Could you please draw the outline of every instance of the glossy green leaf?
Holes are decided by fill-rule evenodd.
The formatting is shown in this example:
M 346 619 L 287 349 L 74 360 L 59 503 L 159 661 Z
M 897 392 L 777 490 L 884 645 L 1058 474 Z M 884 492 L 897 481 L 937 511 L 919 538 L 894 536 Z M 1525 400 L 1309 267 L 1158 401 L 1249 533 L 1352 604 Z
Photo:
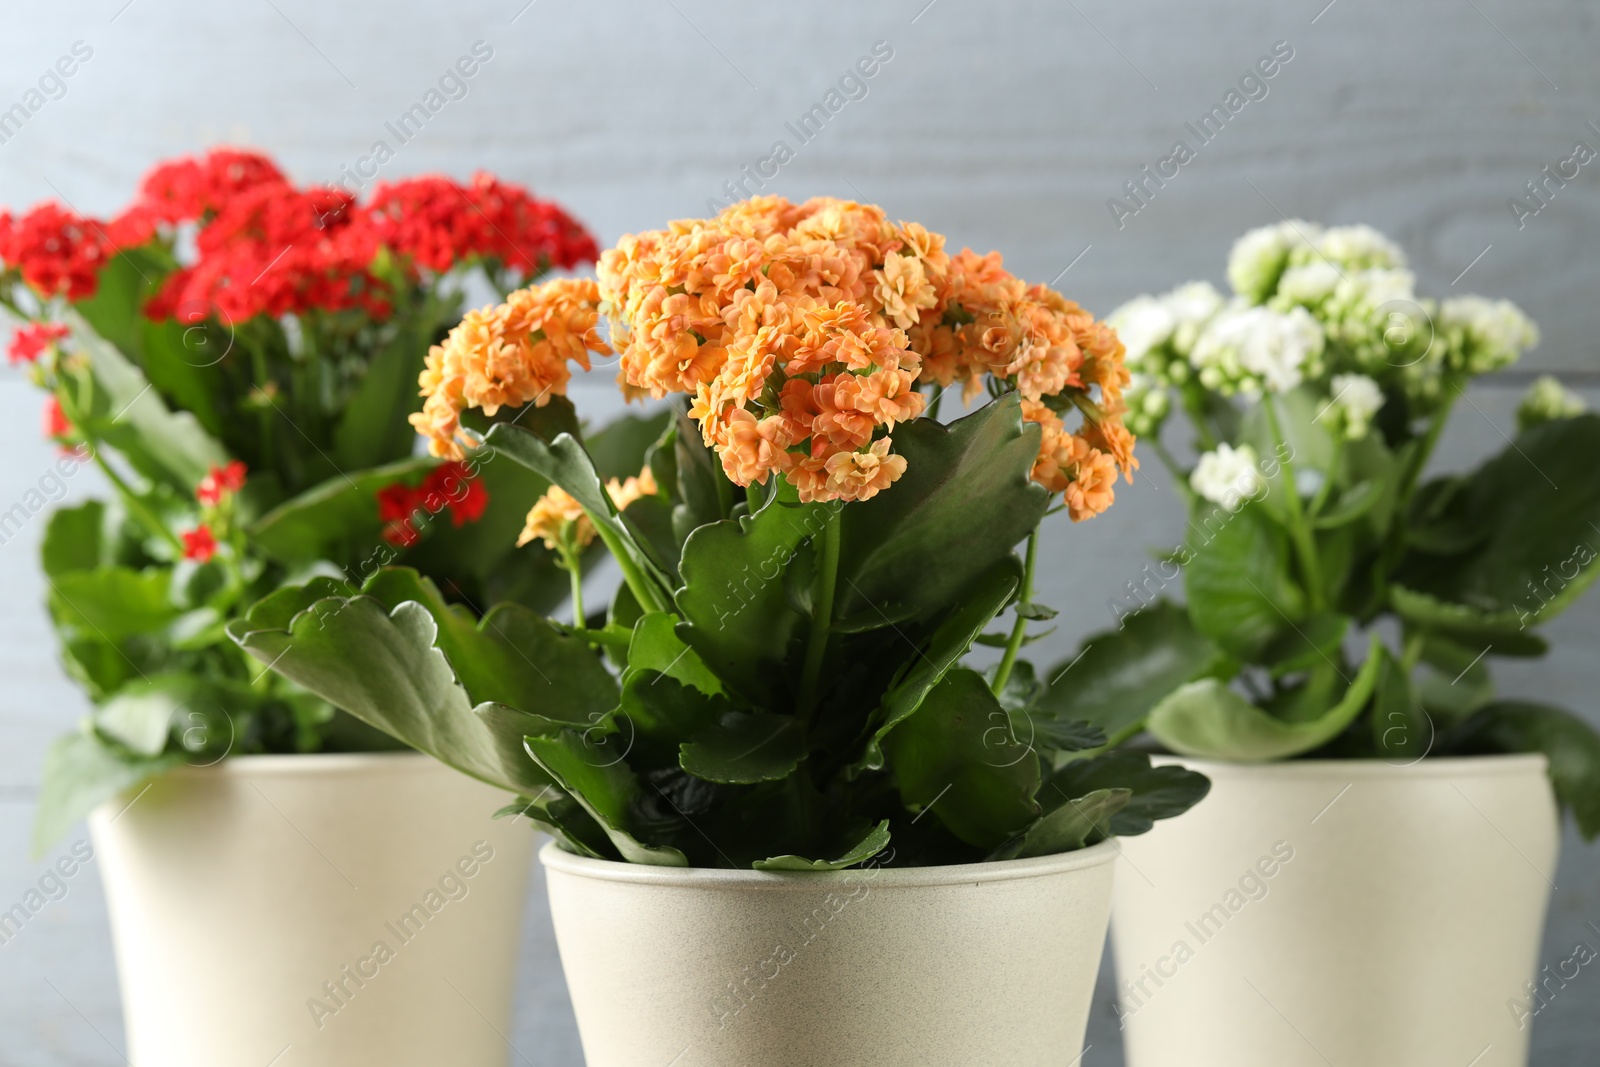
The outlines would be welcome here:
M 791 774 L 806 755 L 805 729 L 795 717 L 762 712 L 748 713 L 730 712 L 721 716 L 715 724 L 697 733 L 681 749 L 680 764 L 685 771 L 707 781 L 736 784 L 781 780 Z
M 1259 504 L 1250 503 L 1234 514 L 1220 508 L 1198 511 L 1191 520 L 1185 576 L 1190 619 L 1197 630 L 1240 659 L 1254 660 L 1282 633 L 1307 615 L 1306 595 L 1293 578 L 1294 569 L 1288 536 Z
M 256 520 L 248 530 L 252 543 L 274 559 L 291 566 L 323 560 L 367 562 L 371 571 L 397 557 L 397 552 L 382 540 L 383 526 L 378 517 L 377 494 L 395 482 L 415 485 L 438 461 L 421 456 L 346 475 L 337 475 L 287 500 Z
M 159 632 L 180 613 L 169 599 L 170 571 L 157 568 L 134 570 L 123 567 L 104 567 L 93 571 L 69 571 L 50 579 L 50 601 L 52 613 L 58 624 L 113 642 L 132 636 Z
M 1382 662 L 1375 685 L 1371 721 L 1373 746 L 1379 757 L 1389 761 L 1410 761 L 1420 759 L 1428 753 L 1435 743 L 1434 724 L 1413 693 L 1409 678 L 1400 664 L 1384 648 L 1377 652 Z
M 142 758 L 118 752 L 88 732 L 78 731 L 58 739 L 46 754 L 32 836 L 32 853 L 36 859 L 97 807 L 124 794 L 129 801 L 137 801 L 137 791 L 146 781 L 182 763 L 183 754 L 167 754 L 150 758 Z
M 1027 827 L 1040 813 L 1034 797 L 1041 783 L 1038 755 L 1013 735 L 1008 713 L 1000 706 L 981 674 L 966 668 L 952 669 L 926 696 L 918 710 L 884 738 L 883 749 L 906 807 L 913 812 L 931 811 L 958 839 L 981 848 L 994 849 Z
M 90 500 L 78 505 L 59 508 L 50 514 L 41 546 L 41 562 L 47 577 L 58 578 L 67 572 L 95 570 L 107 561 L 107 548 L 103 534 L 105 519 L 105 504 L 96 500 Z
M 1132 794 L 1127 788 L 1097 790 L 1069 800 L 1050 810 L 1022 833 L 993 852 L 989 858 L 993 860 L 1038 857 L 1075 850 L 1097 842 L 1111 835 L 1112 818 L 1131 800 Z
M 1038 427 L 1020 419 L 1020 397 L 1011 393 L 946 426 L 929 419 L 918 419 L 895 428 L 893 449 L 907 460 L 906 471 L 891 489 L 863 502 L 846 506 L 842 513 L 838 616 L 856 617 L 886 605 L 905 604 L 921 612 L 942 610 L 953 604 L 974 580 L 1003 559 L 1039 524 L 1052 496 L 1029 478 L 1038 450 Z
M 831 859 L 821 860 L 810 860 L 794 855 L 783 855 L 755 861 L 753 869 L 769 871 L 841 871 L 865 862 L 882 852 L 888 846 L 890 839 L 889 822 L 885 820 L 868 829 L 858 840 L 845 851 Z
M 695 651 L 676 634 L 677 616 L 669 612 L 654 612 L 641 616 L 633 627 L 633 634 L 627 654 L 628 672 L 647 671 L 658 672 L 709 695 L 720 695 L 723 691 L 720 681 Z
M 1375 636 L 1367 660 L 1340 700 L 1315 719 L 1291 723 L 1267 713 L 1217 679 L 1204 679 L 1181 686 L 1151 710 L 1147 728 L 1164 746 L 1180 755 L 1248 762 L 1259 762 L 1283 759 L 1313 750 L 1335 739 L 1364 710 L 1370 700 L 1384 658 L 1379 654 L 1380 644 Z
M 1043 678 L 1048 687 L 1037 706 L 1064 721 L 1084 721 L 1094 724 L 1115 741 L 1137 732 L 1151 708 L 1177 687 L 1215 669 L 1224 658 L 1218 647 L 1192 627 L 1183 608 L 1164 600 L 1123 618 L 1121 628 L 1090 636 L 1076 655 L 1052 666 Z
M 686 856 L 676 848 L 652 846 L 640 841 L 630 830 L 632 823 L 631 811 L 640 790 L 638 778 L 624 762 L 597 763 L 593 757 L 593 749 L 577 731 L 565 730 L 555 736 L 526 738 L 527 751 L 545 772 L 602 826 L 611 842 L 626 862 L 665 866 L 689 866 Z
M 1180 766 L 1168 765 L 1153 767 L 1147 754 L 1128 751 L 1113 751 L 1094 758 L 1069 762 L 1049 777 L 1040 792 L 1040 799 L 1047 807 L 1099 790 L 1127 790 L 1130 794 L 1128 801 L 1110 817 L 1110 833 L 1120 836 L 1132 836 L 1148 832 L 1156 820 L 1177 817 L 1201 801 L 1209 791 L 1211 782 L 1204 775 Z

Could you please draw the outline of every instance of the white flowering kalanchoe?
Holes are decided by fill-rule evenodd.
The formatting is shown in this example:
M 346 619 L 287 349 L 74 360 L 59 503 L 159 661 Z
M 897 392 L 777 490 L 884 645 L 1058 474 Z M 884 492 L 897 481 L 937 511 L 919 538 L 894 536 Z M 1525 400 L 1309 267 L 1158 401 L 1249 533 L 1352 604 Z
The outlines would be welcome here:
M 1325 339 L 1321 326 L 1304 308 L 1294 307 L 1285 312 L 1265 307 L 1250 307 L 1233 304 L 1208 324 L 1189 356 L 1201 383 L 1207 388 L 1225 395 L 1240 393 L 1248 397 L 1291 391 L 1307 378 L 1320 376 Z
M 1415 363 L 1434 347 L 1434 329 L 1430 302 L 1417 299 L 1415 274 L 1401 268 L 1374 268 L 1344 274 L 1322 306 L 1319 318 L 1323 322 L 1336 369 L 1358 371 L 1383 378 Z
M 1227 271 L 1229 281 L 1236 294 L 1251 304 L 1263 303 L 1272 295 L 1285 268 L 1296 250 L 1310 250 L 1322 231 L 1321 226 L 1301 220 L 1290 220 L 1249 231 L 1236 241 L 1230 253 Z
M 1313 241 L 1314 247 L 1299 246 L 1290 251 L 1290 266 L 1301 265 L 1316 261 L 1330 264 L 1345 272 L 1379 269 L 1398 269 L 1406 266 L 1405 254 L 1394 242 L 1372 227 L 1365 225 L 1330 227 L 1320 233 Z
M 1105 320 L 1116 332 L 1124 347 L 1126 364 L 1131 368 L 1143 368 L 1147 357 L 1171 340 L 1177 323 L 1162 298 L 1145 295 L 1137 297 L 1117 308 Z M 1151 366 L 1150 371 L 1158 369 Z
M 1258 496 L 1266 486 L 1258 466 L 1258 457 L 1249 445 L 1241 445 L 1236 448 L 1225 443 L 1201 455 L 1189 479 L 1190 486 L 1200 497 L 1223 506 L 1232 511 L 1237 511 L 1245 502 Z
M 1474 376 L 1502 369 L 1516 362 L 1522 354 L 1536 345 L 1539 339 L 1537 327 L 1516 305 L 1507 300 L 1492 300 L 1478 296 L 1466 296 L 1443 301 L 1439 308 L 1439 330 L 1446 342 L 1446 354 L 1452 369 Z
M 1160 298 L 1173 322 L 1170 344 L 1176 356 L 1187 358 L 1204 327 L 1225 307 L 1226 299 L 1209 282 L 1190 282 L 1180 286 Z
M 1554 376 L 1544 375 L 1535 380 L 1521 399 L 1517 413 L 1518 431 L 1523 432 L 1545 423 L 1575 417 L 1588 411 L 1587 405 L 1583 398 L 1563 385 Z
M 1382 390 L 1376 381 L 1364 375 L 1354 374 L 1335 374 L 1330 383 L 1330 397 L 1318 416 L 1318 420 L 1328 426 L 1332 432 L 1349 440 L 1357 440 L 1366 436 L 1374 418 L 1385 402 Z

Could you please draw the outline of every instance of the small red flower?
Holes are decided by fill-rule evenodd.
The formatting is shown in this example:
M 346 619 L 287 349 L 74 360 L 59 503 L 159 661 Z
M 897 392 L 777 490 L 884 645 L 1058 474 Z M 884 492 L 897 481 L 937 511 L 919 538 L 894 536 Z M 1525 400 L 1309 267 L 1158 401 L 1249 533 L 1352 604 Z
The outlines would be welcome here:
M 69 328 L 64 325 L 51 323 L 40 323 L 22 327 L 13 334 L 8 349 L 8 360 L 12 365 L 36 361 L 45 349 L 70 333 Z
M 217 547 L 217 543 L 209 527 L 204 524 L 192 530 L 186 531 L 181 534 L 184 550 L 184 558 L 198 562 L 205 563 L 214 557 Z
M 218 505 L 225 495 L 238 492 L 245 485 L 247 468 L 243 462 L 235 460 L 221 467 L 213 466 L 210 471 L 201 481 L 196 490 L 196 498 L 200 503 L 212 506 Z
M 489 495 L 481 479 L 471 477 L 467 465 L 460 463 L 446 463 L 432 469 L 420 485 L 414 488 L 402 482 L 396 482 L 382 488 L 376 496 L 380 521 L 386 524 L 383 536 L 388 543 L 408 548 L 421 538 L 414 519 L 419 510 L 430 516 L 448 508 L 454 527 L 480 520 L 489 501 Z
M 413 523 L 412 517 L 421 504 L 422 493 L 401 482 L 396 482 L 381 489 L 377 494 L 377 500 L 380 520 L 386 524 L 382 535 L 388 543 L 401 547 L 409 547 L 417 542 L 420 536 Z
M 113 251 L 101 226 L 95 220 L 79 216 L 53 203 L 46 202 L 19 218 L 0 212 L 0 261 L 19 270 L 24 280 L 37 292 L 46 297 L 65 295 L 68 300 L 76 301 L 92 296 L 96 289 L 98 274 Z
M 65 415 L 58 399 L 54 396 L 50 396 L 46 400 L 43 417 L 44 436 L 55 439 L 65 438 L 73 434 L 74 428 Z

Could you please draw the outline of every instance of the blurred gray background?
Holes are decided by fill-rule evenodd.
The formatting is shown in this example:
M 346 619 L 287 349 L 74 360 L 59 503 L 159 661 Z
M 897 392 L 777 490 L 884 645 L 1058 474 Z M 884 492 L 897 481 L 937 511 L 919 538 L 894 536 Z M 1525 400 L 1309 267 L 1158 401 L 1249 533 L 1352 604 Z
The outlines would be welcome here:
M 94 51 L 65 87 L 0 144 L 0 204 L 16 209 L 53 197 L 91 214 L 118 210 L 151 162 L 227 142 L 273 152 L 299 182 L 339 181 L 384 139 L 396 153 L 375 177 L 489 169 L 561 201 L 608 243 L 623 233 L 698 214 L 784 140 L 794 154 L 764 191 L 867 199 L 982 251 L 997 247 L 1021 276 L 1055 285 L 1101 315 L 1132 295 L 1200 277 L 1221 284 L 1228 243 L 1244 229 L 1288 217 L 1375 225 L 1403 243 L 1428 293 L 1510 296 L 1541 324 L 1544 341 L 1520 370 L 1481 385 L 1456 415 L 1439 464 L 1463 466 L 1505 446 L 1517 397 L 1535 370 L 1557 372 L 1598 402 L 1600 160 L 1519 221 L 1507 201 L 1567 156 L 1580 139 L 1600 149 L 1600 8 L 1581 0 L 1215 0 L 1201 5 L 1165 0 L 923 0 L 751 5 L 722 0 L 477 0 L 336 4 L 297 0 L 99 0 L 95 3 L 5 4 L 0 35 L 0 111 L 14 103 L 77 41 Z M 103 902 L 95 877 L 84 877 L 0 952 L 0 1066 L 121 1064 L 122 1026 Z M 86 709 L 57 666 L 35 561 L 39 519 L 0 552 L 0 901 L 15 901 L 42 872 L 24 850 L 43 749 Z M 1103 519 L 1047 528 L 1044 601 L 1062 610 L 1061 626 L 1034 658 L 1053 662 L 1114 620 L 1106 604 L 1181 527 L 1164 475 L 1154 461 Z M 530 899 L 513 1062 L 568 1067 L 582 1062 L 538 883 Z M 1500 665 L 1502 691 L 1563 703 L 1598 719 L 1600 597 L 1592 597 L 1548 630 L 1556 651 L 1542 663 Z M 1280 41 L 1294 55 L 1225 129 L 1119 227 L 1106 203 L 1186 132 Z M 22 497 L 54 457 L 38 434 L 40 400 L 19 371 L 0 369 L 1 510 Z M 1534 1063 L 1546 1067 L 1592 1061 L 1600 1030 L 1600 979 L 1588 969 L 1534 1023 Z M 1585 849 L 1569 829 L 1542 959 L 1563 960 L 1600 917 L 1600 850 Z M 385 130 L 480 40 L 493 59 L 405 145 Z M 894 53 L 867 85 L 804 144 L 790 130 L 877 41 Z M 1123 1062 L 1104 978 L 1082 1064 L 1109 1067 Z M 599 415 L 616 407 L 604 377 L 576 389 L 580 409 Z M 95 491 L 88 472 L 75 479 L 74 495 Z

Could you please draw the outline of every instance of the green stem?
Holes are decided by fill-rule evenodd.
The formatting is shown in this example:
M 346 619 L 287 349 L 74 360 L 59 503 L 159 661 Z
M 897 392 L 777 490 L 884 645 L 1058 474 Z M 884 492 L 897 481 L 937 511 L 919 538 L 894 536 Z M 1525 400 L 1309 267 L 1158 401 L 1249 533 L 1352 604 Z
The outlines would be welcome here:
M 1434 414 L 1420 446 L 1414 451 L 1403 474 L 1397 498 L 1402 501 L 1407 500 L 1417 481 L 1420 477 L 1439 440 L 1459 393 L 1458 386 Z
M 934 394 L 928 405 L 926 412 L 926 417 L 938 422 L 942 399 L 945 389 L 944 387 L 936 387 Z
M 671 611 L 670 598 L 664 595 L 654 581 L 641 571 L 616 534 L 602 521 L 597 521 L 590 515 L 600 538 L 621 569 L 624 580 L 640 605 L 648 612 Z
M 1024 574 L 1017 604 L 1017 616 L 1002 659 L 996 671 L 991 687 L 992 692 L 997 696 L 1002 693 L 1013 669 L 1025 637 L 1028 621 L 1022 611 L 1032 603 L 1033 579 L 1036 565 L 1039 530 L 1037 526 L 1029 535 Z
M 1405 676 L 1409 678 L 1420 661 L 1426 639 L 1426 632 L 1418 630 L 1411 633 L 1405 638 L 1400 665 Z
M 817 700 L 820 675 L 831 629 L 841 541 L 840 506 L 830 507 L 821 535 L 822 543 L 812 616 L 812 621 L 797 708 L 803 722 L 809 722 Z
M 746 501 L 748 514 L 753 515 L 758 511 L 763 502 L 762 488 L 757 482 L 752 482 L 745 486 Z
M 91 444 L 93 460 L 118 491 L 128 509 L 148 531 L 166 541 L 178 554 L 180 558 L 184 555 L 185 548 L 181 539 L 168 528 L 123 478 L 102 456 L 100 448 Z
M 1290 533 L 1300 559 L 1312 609 L 1317 612 L 1324 608 L 1325 600 L 1318 558 L 1297 487 L 1294 466 L 1281 431 L 1273 397 L 1269 395 L 1263 398 L 1263 405 L 1281 463 L 1284 492 L 1290 517 Z
M 568 559 L 568 567 L 571 584 L 571 595 L 573 607 L 573 627 L 582 632 L 586 627 L 586 619 L 583 606 L 581 565 L 577 565 L 577 561 Z
M 1321 513 L 1327 502 L 1341 466 L 1346 445 L 1346 439 L 1341 435 L 1335 441 L 1332 459 L 1323 481 L 1309 507 L 1309 515 L 1314 519 Z

